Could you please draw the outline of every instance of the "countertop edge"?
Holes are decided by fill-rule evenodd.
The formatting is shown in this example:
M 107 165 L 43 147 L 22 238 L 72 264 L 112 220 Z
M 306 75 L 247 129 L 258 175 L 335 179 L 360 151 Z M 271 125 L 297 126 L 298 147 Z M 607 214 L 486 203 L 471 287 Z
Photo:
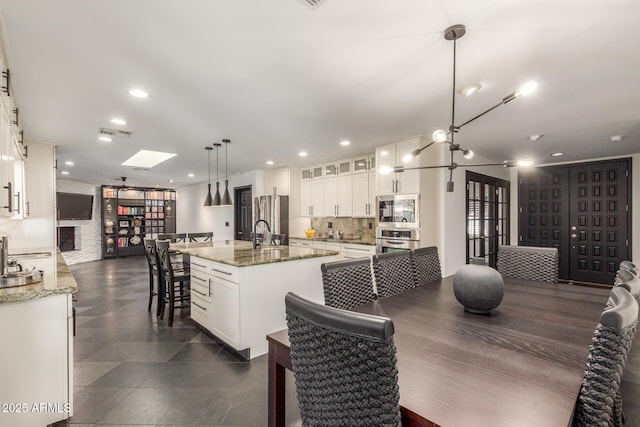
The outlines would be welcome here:
M 290 236 L 289 239 L 298 240 L 310 241 L 325 242 L 339 243 L 346 244 L 358 244 L 368 246 L 376 246 L 375 240 L 367 240 L 365 241 L 357 239 L 336 239 L 325 237 L 317 237 L 311 238 L 295 236 Z
M 188 249 L 179 249 L 179 252 L 190 255 L 190 256 L 207 260 L 239 268 L 276 263 L 314 258 L 328 256 L 335 256 L 339 255 L 339 252 L 330 250 L 315 250 L 315 253 L 292 256 L 283 259 L 281 258 L 268 258 L 256 260 L 252 260 L 251 262 L 242 263 L 229 260 L 211 255 L 200 253 L 194 253 Z
M 51 289 L 46 289 L 42 288 L 43 284 L 39 283 L 32 285 L 28 285 L 24 287 L 6 288 L 12 290 L 18 289 L 18 292 L 4 294 L 0 291 L 0 304 L 7 303 L 33 300 L 52 296 L 78 292 L 78 286 L 76 281 L 64 260 L 59 250 L 56 250 L 57 271 L 56 274 L 56 286 Z

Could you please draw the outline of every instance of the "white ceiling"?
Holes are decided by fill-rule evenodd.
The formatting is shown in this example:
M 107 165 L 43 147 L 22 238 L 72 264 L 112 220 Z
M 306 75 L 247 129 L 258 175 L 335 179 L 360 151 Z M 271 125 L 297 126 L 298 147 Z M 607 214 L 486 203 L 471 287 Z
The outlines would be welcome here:
M 208 180 L 205 146 L 229 137 L 229 174 L 267 168 L 265 160 L 274 160 L 276 166 L 311 164 L 367 152 L 388 141 L 445 128 L 450 122 L 452 43 L 443 39 L 442 30 L 453 24 L 466 24 L 468 34 L 458 41 L 458 86 L 480 81 L 483 89 L 471 98 L 456 97 L 458 124 L 496 103 L 528 79 L 539 81 L 538 93 L 503 106 L 464 128 L 456 138 L 463 146 L 494 160 L 532 158 L 539 163 L 585 159 L 640 152 L 640 3 L 636 0 L 454 0 L 329 0 L 314 12 L 296 0 L 106 0 L 1 0 L 0 9 L 26 140 L 58 144 L 58 161 L 74 160 L 67 179 L 98 184 L 115 183 L 115 177 L 128 176 L 127 184 L 175 187 Z M 148 171 L 135 171 L 120 164 L 141 148 L 172 152 L 179 155 Z M 108 121 L 117 115 L 130 123 L 120 128 L 133 132 L 131 139 L 103 143 L 96 140 L 98 127 L 116 127 Z M 135 99 L 126 93 L 135 86 L 150 91 L 150 99 Z M 546 135 L 534 144 L 525 138 L 533 133 Z M 343 138 L 353 142 L 347 149 L 337 145 Z M 609 136 L 623 134 L 622 142 L 612 143 Z M 551 152 L 564 151 L 566 156 L 551 159 Z M 300 150 L 310 153 L 306 160 L 297 157 Z M 224 171 L 224 151 L 220 151 L 222 175 Z M 215 176 L 215 150 L 211 159 Z

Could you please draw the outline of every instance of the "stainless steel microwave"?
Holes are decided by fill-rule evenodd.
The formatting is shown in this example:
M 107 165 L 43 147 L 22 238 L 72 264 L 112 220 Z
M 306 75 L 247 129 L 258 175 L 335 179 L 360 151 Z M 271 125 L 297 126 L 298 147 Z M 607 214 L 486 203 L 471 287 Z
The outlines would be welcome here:
M 378 227 L 389 228 L 420 228 L 419 219 L 419 194 L 404 194 L 400 195 L 379 196 L 376 198 Z

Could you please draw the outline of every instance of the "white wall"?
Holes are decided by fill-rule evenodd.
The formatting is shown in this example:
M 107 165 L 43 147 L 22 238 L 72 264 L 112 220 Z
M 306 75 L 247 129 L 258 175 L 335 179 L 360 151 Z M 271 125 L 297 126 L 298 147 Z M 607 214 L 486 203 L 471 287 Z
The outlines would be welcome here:
M 21 220 L 14 220 L 6 219 L 0 220 L 0 230 L 10 235 L 9 246 L 10 252 L 16 252 L 16 249 L 52 248 L 56 246 L 55 235 L 55 195 L 56 191 L 55 168 L 55 158 L 56 148 L 52 145 L 28 142 L 28 157 L 25 162 L 26 199 L 29 203 L 29 216 Z
M 264 188 L 263 171 L 251 171 L 241 174 L 234 175 L 229 177 L 229 191 L 233 201 L 233 206 L 223 207 L 204 207 L 203 205 L 207 190 L 207 182 L 205 182 L 176 189 L 176 229 L 177 233 L 194 232 L 204 232 L 213 231 L 215 240 L 234 240 L 234 235 L 234 188 L 252 185 L 252 195 L 263 194 Z M 215 182 L 212 182 L 212 193 L 215 193 Z M 224 193 L 224 182 L 221 182 L 221 193 Z
M 62 220 L 58 221 L 58 227 L 76 227 L 76 244 L 77 250 L 62 252 L 63 257 L 68 265 L 97 260 L 101 259 L 102 255 L 102 251 L 101 244 L 102 240 L 101 207 L 101 187 L 95 185 L 65 180 L 57 180 L 57 191 L 60 192 L 93 195 L 93 208 L 91 220 Z
M 493 166 L 491 167 L 459 167 L 453 171 L 454 192 L 446 192 L 446 182 L 448 181 L 449 171 L 445 169 L 440 173 L 443 202 L 439 204 L 443 209 L 441 213 L 442 220 L 443 246 L 441 250 L 441 256 L 443 277 L 453 274 L 466 262 L 466 170 L 510 181 L 511 174 L 510 169 L 502 166 Z M 495 161 L 483 157 L 476 154 L 473 159 L 465 162 L 472 163 L 495 163 Z M 453 161 L 464 161 L 460 153 L 456 153 Z M 445 162 L 449 161 L 449 154 L 448 150 L 443 153 Z M 517 185 L 512 182 L 510 187 Z M 512 206 L 515 201 L 511 200 Z

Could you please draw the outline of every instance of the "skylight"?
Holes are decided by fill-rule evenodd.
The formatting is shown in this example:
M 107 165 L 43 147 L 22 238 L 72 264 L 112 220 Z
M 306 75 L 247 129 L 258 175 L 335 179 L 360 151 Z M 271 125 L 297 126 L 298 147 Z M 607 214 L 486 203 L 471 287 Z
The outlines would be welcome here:
M 127 166 L 147 168 L 151 168 L 177 155 L 178 154 L 173 153 L 169 153 L 146 150 L 141 150 L 121 164 Z

